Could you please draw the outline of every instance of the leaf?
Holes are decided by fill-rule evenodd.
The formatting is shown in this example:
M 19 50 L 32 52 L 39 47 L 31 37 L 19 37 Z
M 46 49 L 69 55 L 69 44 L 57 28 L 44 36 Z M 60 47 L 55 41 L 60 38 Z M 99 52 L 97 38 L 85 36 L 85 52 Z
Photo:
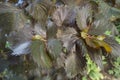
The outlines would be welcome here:
M 75 11 L 71 8 L 65 5 L 66 6 L 58 6 L 58 7 L 53 14 L 52 18 L 56 24 L 56 25 L 60 27 L 60 26 L 64 25 L 68 25 L 71 26 L 70 24 L 74 25 L 73 24 L 75 23 L 74 19 L 75 21 L 75 15 L 76 15 Z
M 102 54 L 102 49 L 96 49 L 91 47 L 87 47 L 89 56 L 90 56 L 90 59 L 97 64 L 98 67 L 99 65 L 100 69 L 104 69 L 102 62 L 102 56 L 103 52 Z M 90 61 L 89 64 L 91 63 Z M 96 66 L 95 64 L 94 66 Z M 89 60 L 88 59 L 88 61 L 89 61 Z M 92 66 L 93 66 L 93 65 L 92 64 Z
M 54 38 L 56 38 L 57 30 L 57 26 L 55 25 L 56 24 L 51 21 L 48 21 L 47 30 L 47 39 Z
M 45 27 L 46 22 L 49 14 L 49 10 L 51 6 L 49 5 L 51 4 L 46 1 L 42 1 L 44 0 L 40 1 L 42 0 L 38 1 L 36 1 L 32 4 L 30 5 L 32 5 L 30 9 L 28 10 L 31 16 L 33 16 L 34 19 L 41 24 L 42 27 Z
M 35 40 L 40 40 L 45 42 L 46 41 L 44 37 L 39 35 L 35 35 L 35 37 L 34 35 L 32 39 Z
M 120 38 L 119 37 L 115 37 L 115 39 L 118 43 L 119 45 L 120 43 Z
M 44 41 L 39 40 L 35 40 L 32 42 L 31 49 L 33 59 L 38 65 L 39 67 L 43 67 L 48 68 L 52 67 L 52 63 L 51 59 L 46 50 L 46 47 Z
M 84 30 L 87 26 L 87 19 L 92 16 L 91 11 L 92 13 L 90 6 L 88 5 L 84 6 L 80 9 L 78 7 L 77 9 L 77 13 L 76 18 L 77 24 L 80 30 Z
M 67 77 L 72 78 L 76 76 L 76 75 L 80 73 L 80 68 L 79 70 L 80 67 L 78 59 L 76 58 L 76 54 L 75 53 L 71 53 L 67 58 L 65 62 L 65 70 L 67 74 Z
M 55 39 L 49 39 L 48 42 L 47 47 L 49 51 L 51 56 L 56 59 L 60 54 L 62 51 L 62 44 L 59 40 Z
M 95 39 L 89 38 L 87 37 L 85 40 L 88 46 L 98 49 L 100 48 L 100 46 L 97 41 L 93 40 Z
M 105 31 L 105 33 L 104 34 L 109 36 L 111 33 L 111 31 Z
M 102 14 L 102 16 L 103 14 L 105 18 L 109 19 L 113 16 L 117 18 L 119 18 L 120 16 L 120 10 L 115 7 L 112 7 L 108 5 L 108 4 L 101 0 L 102 1 L 97 1 L 100 3 L 98 3 L 100 10 L 100 11 Z M 117 0 L 114 2 L 119 3 L 119 1 Z M 107 14 L 107 15 L 106 16 L 106 14 Z
M 66 52 L 70 52 L 73 47 L 75 43 L 76 38 L 72 37 L 70 36 L 72 35 L 67 35 L 65 36 L 64 36 L 62 40 L 63 44 L 63 48 L 64 46 L 66 50 Z
M 89 45 L 91 47 L 98 49 L 101 47 L 102 47 L 107 51 L 105 52 L 111 53 L 112 51 L 112 49 L 110 45 L 103 41 L 103 39 L 106 37 L 100 36 L 96 36 L 98 37 L 94 37 L 88 38 L 90 37 L 85 38 L 87 45 Z M 102 37 L 102 39 L 101 41 L 99 37 Z
M 119 52 L 120 50 L 120 44 L 118 44 L 118 42 L 112 37 L 107 37 L 107 39 L 106 37 L 104 41 L 110 45 L 112 49 L 111 55 L 113 56 L 111 57 L 116 57 L 120 56 Z
M 105 35 L 103 34 L 107 31 L 110 31 L 111 33 L 111 35 L 115 36 L 113 35 L 118 34 L 118 32 L 114 24 L 112 23 L 106 18 L 102 16 L 101 17 L 95 20 L 92 24 L 88 32 L 88 34 L 93 35 Z
M 86 53 L 87 55 L 88 52 L 87 47 L 84 41 L 85 40 L 79 39 L 77 40 L 76 41 L 76 49 L 77 47 L 76 52 L 81 55 L 78 56 L 84 57 Z M 80 60 L 82 61 L 84 59 Z M 83 61 L 83 62 L 84 62 L 85 61 Z
M 85 76 L 81 78 L 83 79 L 81 80 L 87 80 L 87 77 Z
M 66 6 L 59 6 L 57 10 L 53 13 L 53 19 L 55 22 L 57 26 L 62 26 L 63 23 L 67 16 L 69 12 L 69 8 Z
M 103 41 L 98 41 L 98 44 L 102 47 L 109 53 L 113 52 L 112 51 L 112 49 L 110 45 Z
M 94 18 L 95 18 L 93 23 L 92 24 L 88 34 L 95 35 L 102 35 L 102 34 L 106 32 L 104 31 L 111 31 L 111 35 L 116 36 L 114 35 L 118 34 L 118 32 L 114 24 L 113 23 L 112 24 L 110 20 L 114 15 L 114 17 L 116 20 L 118 16 L 119 18 L 120 12 L 120 11 L 113 7 L 111 7 L 103 1 L 101 0 L 98 1 L 99 9 L 100 11 L 99 12 L 95 14 Z

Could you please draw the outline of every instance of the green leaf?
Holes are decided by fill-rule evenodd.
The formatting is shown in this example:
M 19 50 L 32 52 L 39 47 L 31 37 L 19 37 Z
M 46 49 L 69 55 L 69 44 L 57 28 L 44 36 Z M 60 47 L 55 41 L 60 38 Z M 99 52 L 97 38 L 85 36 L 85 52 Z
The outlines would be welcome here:
M 81 80 L 87 80 L 87 77 L 85 76 L 81 78 L 83 79 Z
M 54 38 L 56 37 L 57 31 L 57 27 L 53 22 L 49 21 L 48 23 L 47 30 L 47 39 Z
M 105 31 L 104 35 L 105 34 L 106 35 L 110 35 L 111 33 L 111 31 Z
M 48 68 L 52 67 L 52 63 L 51 59 L 46 50 L 46 47 L 44 41 L 36 40 L 35 40 L 32 42 L 31 49 L 33 60 L 38 64 L 39 68 L 40 66 L 43 67 Z
M 11 44 L 7 41 L 6 42 L 5 48 L 10 48 Z
M 47 46 L 49 51 L 50 55 L 51 56 L 56 59 L 60 54 L 62 51 L 62 44 L 59 40 L 55 39 L 49 39 L 48 42 Z
M 120 38 L 119 37 L 115 37 L 115 39 L 120 45 Z

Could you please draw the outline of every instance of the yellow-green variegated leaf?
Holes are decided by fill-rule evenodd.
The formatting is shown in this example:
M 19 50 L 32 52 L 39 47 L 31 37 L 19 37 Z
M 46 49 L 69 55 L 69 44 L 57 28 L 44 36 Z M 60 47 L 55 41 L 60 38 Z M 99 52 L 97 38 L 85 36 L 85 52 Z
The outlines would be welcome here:
M 88 46 L 95 48 L 100 48 L 100 46 L 97 41 L 93 40 L 95 39 L 90 38 L 86 37 L 88 38 L 85 38 L 85 40 Z
M 93 42 L 97 44 L 98 44 L 99 47 L 103 47 L 106 51 L 106 52 L 111 53 L 112 51 L 112 50 L 111 46 L 102 40 L 94 39 L 93 38 Z
M 112 49 L 111 55 L 114 57 L 119 57 L 120 55 L 119 51 L 120 53 L 120 44 L 118 44 L 118 42 L 112 37 L 107 37 L 107 39 L 106 37 L 104 41 L 110 45 Z
M 101 47 L 102 47 L 107 51 L 105 52 L 111 53 L 112 51 L 112 50 L 111 46 L 102 40 L 100 40 L 96 38 L 88 38 L 88 37 L 85 39 L 88 46 L 98 49 Z
M 52 61 L 46 50 L 46 47 L 44 41 L 39 40 L 35 40 L 32 42 L 31 49 L 33 59 L 38 65 L 39 67 L 43 67 L 48 68 L 52 67 Z
M 109 53 L 113 52 L 112 51 L 112 49 L 110 45 L 103 41 L 98 40 L 98 44 L 102 47 Z

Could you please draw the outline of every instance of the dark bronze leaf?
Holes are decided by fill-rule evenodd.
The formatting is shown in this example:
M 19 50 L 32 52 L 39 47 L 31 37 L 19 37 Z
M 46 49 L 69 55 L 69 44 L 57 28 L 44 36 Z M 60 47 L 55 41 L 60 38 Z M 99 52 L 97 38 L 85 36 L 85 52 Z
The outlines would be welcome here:
M 105 35 L 103 34 L 107 31 L 111 31 L 111 35 L 114 36 L 117 34 L 118 34 L 118 32 L 114 24 L 110 22 L 107 18 L 103 18 L 103 17 L 102 15 L 100 19 L 99 17 L 99 20 L 94 21 L 90 28 L 88 32 L 88 34 L 93 35 Z
M 67 58 L 65 61 L 65 70 L 67 74 L 68 79 L 69 78 L 73 78 L 74 77 L 81 72 L 80 66 L 81 68 L 80 61 L 80 60 L 75 53 L 71 53 Z
M 92 15 L 92 11 L 90 6 L 88 5 L 87 5 L 83 6 L 83 7 L 79 9 L 78 7 L 77 9 L 77 13 L 76 18 L 77 24 L 80 30 L 84 30 L 87 26 L 88 27 L 87 23 L 87 19 L 91 17 Z
M 35 21 L 40 23 L 41 25 L 41 26 L 45 27 L 47 19 L 49 14 L 49 10 L 51 6 L 50 5 L 48 2 L 43 1 L 39 0 L 41 1 L 35 1 L 33 4 L 29 5 L 27 10 L 28 10 L 30 15 L 32 15 L 32 16 L 35 20 Z
M 111 55 L 114 57 L 119 57 L 120 55 L 119 50 L 120 52 L 120 44 L 118 44 L 118 42 L 112 37 L 107 37 L 105 40 L 105 42 L 109 44 L 111 46 L 112 50 Z
M 53 17 L 52 17 L 57 26 L 60 26 L 65 25 L 70 26 L 74 24 L 75 22 L 75 15 L 76 15 L 75 11 L 71 8 L 65 5 L 66 6 L 58 6 L 58 7 L 53 14 Z
M 91 59 L 102 69 L 104 69 L 104 67 L 102 63 L 102 50 L 100 49 L 96 49 L 89 47 L 87 47 L 88 51 L 88 53 Z

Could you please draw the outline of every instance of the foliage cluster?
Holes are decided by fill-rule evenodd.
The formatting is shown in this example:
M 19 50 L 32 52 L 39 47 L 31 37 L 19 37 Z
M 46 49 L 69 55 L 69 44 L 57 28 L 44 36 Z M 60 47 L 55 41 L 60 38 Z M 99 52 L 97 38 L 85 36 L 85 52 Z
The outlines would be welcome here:
M 119 0 L 80 0 L 23 0 L 23 2 L 17 4 L 17 6 L 14 5 L 14 0 L 6 1 L 6 2 L 2 1 L 0 4 L 0 48 L 1 49 L 0 56 L 0 62 L 6 62 L 2 67 L 0 64 L 1 70 L 0 69 L 1 74 L 0 77 L 4 78 L 5 73 L 9 75 L 8 80 L 9 80 L 9 77 L 18 76 L 18 77 L 23 76 L 28 80 L 33 80 L 37 79 L 44 80 L 75 80 L 84 79 L 98 80 L 103 79 L 103 75 L 99 72 L 104 71 L 104 65 L 102 59 L 103 55 L 104 56 L 107 64 L 114 66 L 113 70 L 109 71 L 111 74 L 115 74 L 115 77 L 119 75 L 119 61 L 120 51 L 120 44 L 117 43 L 120 42 L 120 39 L 115 36 L 119 34 L 119 27 L 120 11 Z M 113 62 L 116 57 L 117 61 Z

